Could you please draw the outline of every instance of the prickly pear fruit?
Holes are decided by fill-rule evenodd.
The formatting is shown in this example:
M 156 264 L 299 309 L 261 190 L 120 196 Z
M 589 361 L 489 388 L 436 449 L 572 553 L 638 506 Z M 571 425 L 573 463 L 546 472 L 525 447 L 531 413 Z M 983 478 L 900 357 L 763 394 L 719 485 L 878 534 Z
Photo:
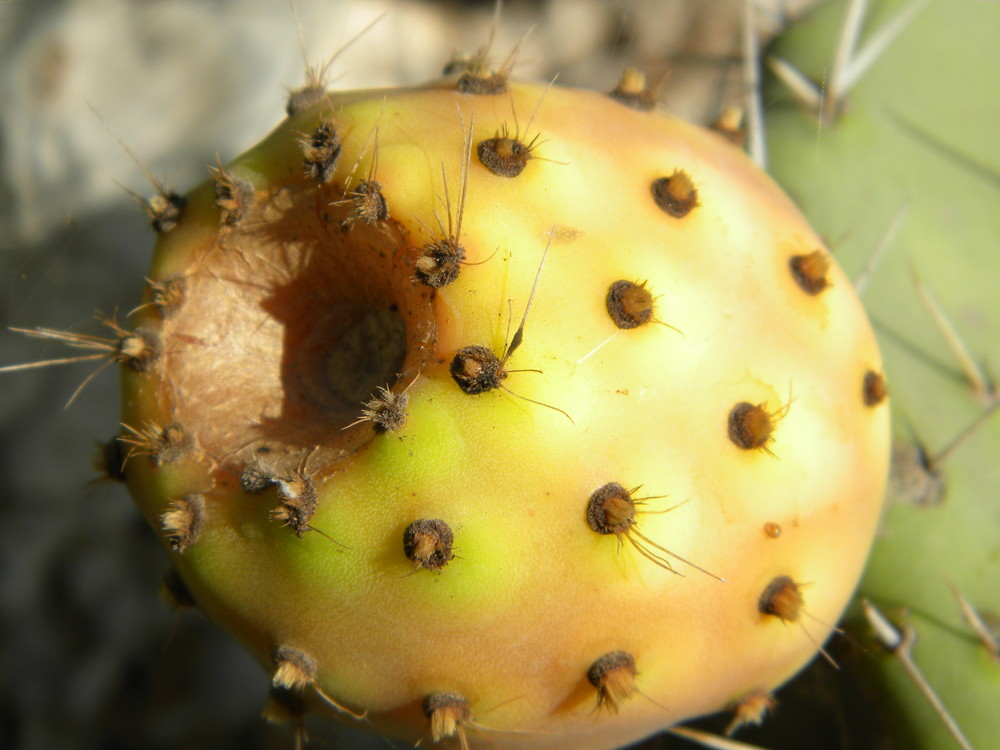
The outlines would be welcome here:
M 959 747 L 951 719 L 972 747 L 994 747 L 1000 734 L 1000 666 L 990 620 L 1000 609 L 1000 572 L 996 552 L 1000 521 L 995 509 L 1000 480 L 992 467 L 1000 450 L 1000 425 L 995 414 L 1000 398 L 989 371 L 995 369 L 1000 316 L 996 295 L 1000 217 L 995 210 L 1000 154 L 992 126 L 1000 117 L 1000 75 L 994 43 L 1000 7 L 986 2 L 959 7 L 941 0 L 930 2 L 883 2 L 862 25 L 854 70 L 887 29 L 903 29 L 841 99 L 828 100 L 821 127 L 812 113 L 773 90 L 767 118 L 772 173 L 801 201 L 805 211 L 826 236 L 840 238 L 835 252 L 847 268 L 861 272 L 884 237 L 887 243 L 865 296 L 882 342 L 896 406 L 893 499 L 860 591 L 900 629 L 911 629 L 916 638 L 911 657 L 945 709 L 933 705 L 896 656 L 886 652 L 860 663 L 901 748 Z M 787 33 L 772 53 L 818 80 L 833 54 L 834 41 L 858 4 L 830 3 Z M 859 614 L 850 620 L 860 640 L 871 641 L 871 629 Z M 925 51 L 932 45 L 949 53 L 928 58 Z
M 618 746 L 691 717 L 733 706 L 767 706 L 767 695 L 813 657 L 853 593 L 875 532 L 888 464 L 888 404 L 880 354 L 851 284 L 787 197 L 726 139 L 624 97 L 507 81 L 472 68 L 420 88 L 326 94 L 320 87 L 293 93 L 286 118 L 267 138 L 180 200 L 163 201 L 182 210 L 160 229 L 143 306 L 113 352 L 125 365 L 126 342 L 144 344 L 142 367 L 123 366 L 124 477 L 139 507 L 164 542 L 190 599 L 249 648 L 270 673 L 276 704 L 295 718 L 308 706 L 403 739 L 533 748 Z

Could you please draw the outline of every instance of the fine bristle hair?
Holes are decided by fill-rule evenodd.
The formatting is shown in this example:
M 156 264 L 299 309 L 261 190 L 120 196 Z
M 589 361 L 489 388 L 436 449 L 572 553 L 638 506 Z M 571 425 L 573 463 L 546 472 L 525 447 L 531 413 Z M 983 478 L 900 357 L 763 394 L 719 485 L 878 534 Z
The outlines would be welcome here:
M 116 181 L 119 186 L 136 201 L 150 220 L 152 228 L 159 234 L 167 233 L 176 227 L 180 221 L 186 206 L 186 199 L 156 178 L 92 104 L 88 102 L 88 106 L 92 112 L 103 125 L 129 158 L 140 170 L 155 190 L 155 195 L 151 198 L 145 197 Z
M 327 96 L 326 89 L 330 67 L 349 47 L 359 40 L 384 17 L 385 13 L 380 14 L 346 42 L 324 62 L 318 65 L 312 65 L 308 61 L 303 33 L 296 6 L 292 1 L 291 6 L 298 36 L 304 65 L 306 82 L 304 86 L 290 91 L 286 103 L 285 111 L 288 116 L 293 116 L 317 104 Z
M 794 622 L 798 620 L 804 603 L 804 599 L 799 585 L 791 577 L 783 575 L 776 577 L 770 582 L 761 595 L 759 602 L 759 609 L 762 614 L 774 616 L 785 622 Z
M 315 694 L 322 699 L 325 703 L 339 712 L 360 720 L 366 716 L 367 712 L 354 712 L 333 699 L 322 690 L 317 683 L 318 665 L 314 657 L 299 649 L 285 644 L 272 650 L 272 658 L 275 668 L 272 678 L 272 687 L 287 690 L 300 695 L 306 688 L 311 686 Z
M 587 679 L 597 691 L 597 708 L 604 709 L 613 714 L 618 713 L 623 703 L 634 696 L 638 691 L 635 680 L 638 674 L 634 657 L 628 652 L 620 650 L 607 653 L 596 660 L 587 670 Z
M 95 353 L 4 366 L 0 368 L 0 373 L 13 372 L 52 366 L 105 359 L 104 363 L 88 376 L 73 393 L 64 406 L 68 408 L 91 380 L 107 366 L 113 362 L 120 363 L 139 373 L 144 373 L 159 356 L 161 346 L 159 336 L 152 331 L 142 328 L 130 331 L 119 325 L 112 317 L 99 313 L 95 317 L 113 332 L 114 337 L 104 337 L 40 327 L 32 329 L 12 327 L 8 330 L 34 338 L 60 342 L 74 348 Z
M 161 515 L 161 522 L 164 534 L 174 551 L 181 553 L 197 542 L 201 535 L 204 527 L 206 514 L 204 497 L 199 494 L 190 494 L 182 498 L 171 501 L 166 512 Z
M 419 519 L 406 526 L 403 537 L 403 547 L 405 556 L 410 560 L 414 571 L 423 568 L 434 571 L 439 571 L 455 557 L 453 552 L 454 536 L 452 529 L 446 522 L 440 519 Z
M 614 535 L 621 547 L 626 541 L 643 557 L 658 566 L 679 576 L 684 575 L 673 567 L 668 557 L 679 561 L 721 582 L 724 579 L 663 547 L 638 530 L 636 517 L 639 513 L 654 514 L 670 512 L 684 503 L 657 511 L 641 510 L 637 507 L 660 497 L 633 498 L 634 493 L 640 488 L 627 489 L 618 482 L 609 482 L 593 492 L 587 502 L 585 520 L 591 530 L 602 535 Z
M 789 267 L 794 280 L 803 291 L 810 295 L 814 296 L 827 289 L 830 285 L 828 274 L 831 267 L 831 261 L 827 253 L 821 250 L 815 250 L 809 253 L 792 256 L 789 261 Z
M 444 162 L 441 163 L 444 196 L 442 200 L 447 217 L 447 231 L 436 212 L 434 214 L 440 233 L 439 238 L 425 245 L 414 262 L 415 277 L 420 282 L 431 288 L 438 288 L 453 283 L 458 277 L 461 266 L 465 259 L 465 249 L 461 243 L 461 233 L 468 187 L 472 145 L 472 135 L 476 119 L 472 117 L 467 131 L 462 120 L 463 145 L 457 214 L 453 221 L 450 196 Z
M 630 108 L 645 112 L 651 111 L 656 107 L 657 95 L 655 91 L 647 86 L 645 74 L 634 68 L 626 68 L 614 88 L 609 94 L 611 98 Z
M 511 108 L 514 121 L 514 135 L 510 134 L 506 121 L 493 137 L 479 142 L 477 149 L 477 154 L 482 165 L 495 175 L 507 178 L 514 178 L 522 173 L 530 159 L 537 159 L 533 152 L 543 142 L 538 140 L 542 134 L 538 133 L 529 139 L 527 134 L 547 94 L 556 80 L 555 76 L 543 91 L 528 121 L 522 136 L 513 99 L 511 97 Z
M 409 396 L 406 392 L 396 393 L 386 387 L 378 386 L 377 393 L 364 403 L 361 418 L 348 427 L 363 421 L 371 422 L 374 431 L 378 434 L 397 431 L 403 428 L 406 422 L 409 403 Z
M 489 54 L 499 23 L 502 7 L 502 0 L 497 0 L 495 7 L 493 20 L 487 42 L 473 55 L 465 57 L 455 56 L 444 69 L 444 75 L 460 74 L 455 88 L 463 94 L 473 95 L 500 96 L 509 92 L 509 79 L 523 45 L 533 28 L 529 28 L 508 55 L 499 68 L 495 70 L 491 68 Z
M 310 522 L 318 507 L 318 494 L 314 483 L 308 476 L 301 472 L 296 472 L 288 477 L 276 477 L 273 483 L 278 486 L 279 506 L 272 511 L 272 517 L 286 526 L 290 527 L 297 537 L 301 537 L 309 530 L 313 528 Z
M 438 692 L 425 696 L 422 705 L 423 712 L 430 722 L 432 741 L 439 742 L 443 739 L 457 735 L 463 748 L 467 748 L 467 740 L 465 736 L 463 727 L 471 718 L 470 702 L 463 696 L 457 693 L 445 692 Z
M 733 716 L 724 733 L 727 736 L 731 736 L 741 727 L 751 725 L 761 725 L 768 713 L 772 713 L 778 702 L 771 692 L 762 688 L 758 688 L 743 695 L 732 703 L 731 709 Z
M 670 176 L 656 179 L 651 185 L 651 191 L 656 205 L 666 214 L 676 219 L 682 219 L 690 214 L 696 208 L 701 205 L 697 189 L 690 175 L 682 169 L 675 169 Z
M 305 727 L 305 719 L 308 709 L 306 702 L 300 693 L 279 687 L 271 686 L 264 707 L 261 714 L 266 722 L 276 725 L 292 724 L 294 735 L 294 750 L 302 750 L 308 741 L 308 737 Z
M 273 649 L 272 658 L 275 668 L 272 679 L 272 684 L 276 687 L 299 692 L 314 681 L 318 668 L 315 659 L 299 649 L 287 645 L 283 645 Z
M 506 370 L 507 362 L 523 341 L 524 327 L 533 301 L 552 240 L 550 233 L 537 270 L 531 291 L 518 327 L 506 347 L 501 357 L 497 357 L 490 348 L 480 345 L 472 345 L 463 347 L 456 352 L 450 365 L 450 373 L 454 381 L 465 394 L 474 395 L 501 388 L 517 398 L 545 407 L 560 413 L 573 423 L 572 417 L 565 411 L 557 407 L 518 394 L 505 387 L 502 381 L 512 372 L 541 372 L 537 370 Z
M 230 227 L 239 224 L 254 202 L 256 197 L 254 188 L 252 184 L 232 171 L 224 168 L 218 156 L 216 166 L 209 166 L 208 169 L 213 180 L 216 198 L 215 203 L 219 211 L 220 222 L 224 226 Z
M 157 467 L 175 461 L 194 447 L 194 440 L 178 422 L 162 427 L 152 420 L 148 420 L 141 428 L 135 428 L 125 423 L 120 424 L 126 433 L 118 437 L 118 441 L 123 444 L 129 446 L 125 461 L 138 456 L 147 456 L 153 465 Z
M 758 609 L 763 617 L 775 617 L 783 623 L 796 622 L 805 634 L 816 646 L 820 654 L 837 670 L 839 666 L 830 655 L 806 628 L 801 619 L 803 614 L 822 625 L 826 624 L 805 612 L 805 598 L 802 591 L 806 584 L 797 582 L 787 575 L 780 575 L 773 578 L 764 589 L 758 600 Z M 835 632 L 842 633 L 838 628 L 827 625 Z
M 788 402 L 774 411 L 768 411 L 766 400 L 755 404 L 747 401 L 739 402 L 732 407 L 728 415 L 727 432 L 729 439 L 736 447 L 746 451 L 762 451 L 775 458 L 775 454 L 770 448 L 777 426 L 789 413 L 793 399 L 790 386 Z
M 336 203 L 350 203 L 351 210 L 341 223 L 342 230 L 348 231 L 358 222 L 371 225 L 386 222 L 390 215 L 387 201 L 382 191 L 382 184 L 377 180 L 379 147 L 379 127 L 376 123 L 346 180 L 344 198 Z M 347 190 L 362 159 L 373 140 L 374 144 L 366 178 L 359 180 L 352 189 Z

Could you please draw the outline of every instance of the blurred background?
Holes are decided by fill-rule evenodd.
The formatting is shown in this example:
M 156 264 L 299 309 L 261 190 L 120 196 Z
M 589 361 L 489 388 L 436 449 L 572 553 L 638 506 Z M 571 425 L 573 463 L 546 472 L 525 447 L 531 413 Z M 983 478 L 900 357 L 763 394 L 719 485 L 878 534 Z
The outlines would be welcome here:
M 7 327 L 47 327 L 100 335 L 95 310 L 122 316 L 137 303 L 153 239 L 146 218 L 121 186 L 145 195 L 153 192 L 141 169 L 116 140 L 116 134 L 155 176 L 183 192 L 206 177 L 205 164 L 229 160 L 258 140 L 281 120 L 287 88 L 301 85 L 305 63 L 323 61 L 384 12 L 384 17 L 344 52 L 330 70 L 334 88 L 375 87 L 418 82 L 437 75 L 455 53 L 474 53 L 490 35 L 493 2 L 419 2 L 415 0 L 295 0 L 302 38 L 288 0 L 1 0 L 0 10 L 0 366 L 68 355 L 65 347 L 12 334 Z M 0 375 L 0 746 L 8 750 L 116 748 L 292 748 L 292 734 L 258 719 L 268 683 L 258 666 L 215 627 L 195 613 L 180 615 L 162 604 L 157 590 L 168 566 L 166 556 L 118 484 L 102 480 L 92 464 L 100 443 L 118 433 L 118 383 L 112 367 L 94 377 L 69 409 L 65 404 L 97 365 L 82 363 Z M 626 65 L 644 70 L 670 110 L 705 123 L 742 95 L 740 44 L 742 4 L 739 0 L 507 0 L 492 48 L 499 59 L 525 38 L 514 75 L 609 91 Z M 765 736 L 749 731 L 741 737 L 774 748 L 802 746 L 782 723 L 782 713 L 804 717 L 819 735 L 838 736 L 837 719 L 822 695 L 852 688 L 849 679 L 820 663 L 779 696 L 784 704 Z M 758 33 L 765 40 L 817 0 L 756 0 Z M 387 740 L 363 737 L 310 721 L 313 748 L 393 748 Z M 657 738 L 644 748 L 692 747 L 681 741 Z

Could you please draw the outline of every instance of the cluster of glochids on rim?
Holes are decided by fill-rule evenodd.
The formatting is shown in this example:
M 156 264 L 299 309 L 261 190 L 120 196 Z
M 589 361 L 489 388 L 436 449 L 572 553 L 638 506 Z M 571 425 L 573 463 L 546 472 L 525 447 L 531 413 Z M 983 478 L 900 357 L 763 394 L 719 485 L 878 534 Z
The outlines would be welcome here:
M 143 304 L 107 338 L 38 328 L 22 332 L 94 351 L 65 361 L 103 358 L 123 365 L 123 431 L 104 446 L 101 462 L 108 476 L 126 482 L 141 510 L 174 554 L 167 589 L 178 606 L 199 606 L 274 670 L 268 716 L 301 725 L 308 705 L 405 739 L 456 737 L 464 748 L 493 733 L 509 747 L 615 747 L 694 716 L 733 706 L 731 729 L 760 720 L 773 704 L 772 691 L 810 660 L 850 597 L 874 533 L 887 463 L 887 390 L 867 320 L 840 271 L 788 199 L 733 145 L 740 135 L 730 112 L 709 132 L 664 114 L 641 74 L 629 70 L 610 95 L 511 82 L 512 57 L 497 72 L 482 54 L 452 63 L 442 81 L 411 89 L 329 94 L 320 68 L 287 100 L 287 120 L 261 143 L 184 197 L 153 180 L 158 195 L 142 204 L 159 236 Z M 807 583 L 815 634 L 803 624 Z M 524 307 L 512 336 L 514 298 Z M 516 113 L 533 111 L 523 131 Z M 516 354 L 530 369 L 508 367 Z

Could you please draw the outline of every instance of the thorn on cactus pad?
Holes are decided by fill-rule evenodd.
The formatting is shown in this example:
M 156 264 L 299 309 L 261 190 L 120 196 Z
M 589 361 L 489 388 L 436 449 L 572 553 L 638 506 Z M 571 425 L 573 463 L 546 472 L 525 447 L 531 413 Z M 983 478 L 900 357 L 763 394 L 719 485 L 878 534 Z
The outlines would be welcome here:
M 888 389 L 885 378 L 881 373 L 869 369 L 865 374 L 863 381 L 863 400 L 865 405 L 871 407 L 876 406 L 884 402 L 888 395 Z
M 412 562 L 414 571 L 422 568 L 438 571 L 454 558 L 453 549 L 454 535 L 449 525 L 441 519 L 420 519 L 413 522 L 405 529 L 403 537 L 403 547 L 405 556 Z
M 199 539 L 205 524 L 205 506 L 204 497 L 199 494 L 189 494 L 183 498 L 171 501 L 166 512 L 161 517 L 161 522 L 164 534 L 173 549 L 181 554 Z
M 749 725 L 760 725 L 767 714 L 773 711 L 777 703 L 772 693 L 762 688 L 759 688 L 746 693 L 734 702 L 731 708 L 733 717 L 723 734 L 730 737 L 741 727 Z
M 97 354 L 4 367 L 0 371 L 10 371 L 29 368 L 109 357 L 111 361 L 122 363 L 137 372 L 144 372 L 159 355 L 160 347 L 159 335 L 147 329 L 126 330 L 109 317 L 100 314 L 96 317 L 115 334 L 114 338 L 102 337 L 44 328 L 24 329 L 12 327 L 10 330 L 35 338 L 59 341 L 75 348 L 102 352 Z
M 646 85 L 646 77 L 644 73 L 634 68 L 626 68 L 623 72 L 615 87 L 609 94 L 611 98 L 626 106 L 639 111 L 648 112 L 655 108 L 657 100 L 656 93 Z
M 744 450 L 762 450 L 770 455 L 775 456 L 768 446 L 772 440 L 777 423 L 787 415 L 791 402 L 773 412 L 768 412 L 766 401 L 755 405 L 745 401 L 737 404 L 731 409 L 728 420 L 728 436 L 732 443 Z
M 126 461 L 136 456 L 148 456 L 151 463 L 156 467 L 175 461 L 192 449 L 194 442 L 192 436 L 186 433 L 181 424 L 175 423 L 162 427 L 152 421 L 148 421 L 142 429 L 136 429 L 122 422 L 122 427 L 129 433 L 118 438 L 119 442 L 131 446 L 125 459 Z
M 267 702 L 262 716 L 270 722 L 276 724 L 283 724 L 304 717 L 307 712 L 307 707 L 301 692 L 280 686 L 272 686 L 268 692 Z
M 506 364 L 513 353 L 522 343 L 525 324 L 537 287 L 543 266 L 551 243 L 551 238 L 546 246 L 519 326 L 503 353 L 502 357 L 497 357 L 488 347 L 477 345 L 463 347 L 457 351 L 450 365 L 450 372 L 452 377 L 465 394 L 475 395 L 502 387 L 502 382 L 508 375 Z
M 614 651 L 605 654 L 596 660 L 587 671 L 587 679 L 597 690 L 598 694 L 597 709 L 606 709 L 609 713 L 618 713 L 622 703 L 634 696 L 639 691 L 634 680 L 638 674 L 634 657 L 626 651 Z
M 326 184 L 332 180 L 337 162 L 342 150 L 342 145 L 338 137 L 334 123 L 322 118 L 311 135 L 302 135 L 299 140 L 303 153 L 303 159 L 305 175 L 320 184 Z
M 436 692 L 426 696 L 421 704 L 424 714 L 429 720 L 431 728 L 431 737 L 434 742 L 457 735 L 463 748 L 467 748 L 467 739 L 464 732 L 464 726 L 471 721 L 471 711 L 469 701 L 463 696 L 457 693 L 445 692 Z
M 223 225 L 230 226 L 238 224 L 245 214 L 253 204 L 255 199 L 255 192 L 253 186 L 246 180 L 223 168 L 221 162 L 217 160 L 217 166 L 208 168 L 213 178 L 216 198 L 215 202 L 220 211 L 220 220 Z
M 310 65 L 306 59 L 306 52 L 296 9 L 293 3 L 292 7 L 299 33 L 302 54 L 305 61 L 305 85 L 290 91 L 285 106 L 285 113 L 291 117 L 318 104 L 327 97 L 327 76 L 329 68 L 341 51 L 336 53 L 320 65 Z
M 654 180 L 651 186 L 651 191 L 657 206 L 671 217 L 678 218 L 684 218 L 695 208 L 700 205 L 697 190 L 690 176 L 684 170 L 676 169 L 669 177 L 662 177 Z
M 666 549 L 638 531 L 636 516 L 639 512 L 650 513 L 665 513 L 675 509 L 683 503 L 658 511 L 639 511 L 638 507 L 658 497 L 633 498 L 633 494 L 638 488 L 630 491 L 617 482 L 609 482 L 593 492 L 588 501 L 586 511 L 586 521 L 590 529 L 598 534 L 607 535 L 614 534 L 620 546 L 627 540 L 641 555 L 655 564 L 677 575 L 681 575 L 663 555 L 667 555 L 688 565 L 720 581 L 723 579 L 686 559 Z
M 828 288 L 829 282 L 827 274 L 830 268 L 830 259 L 826 253 L 821 250 L 816 250 L 808 254 L 798 255 L 792 257 L 789 262 L 789 267 L 795 281 L 807 294 L 816 295 Z

